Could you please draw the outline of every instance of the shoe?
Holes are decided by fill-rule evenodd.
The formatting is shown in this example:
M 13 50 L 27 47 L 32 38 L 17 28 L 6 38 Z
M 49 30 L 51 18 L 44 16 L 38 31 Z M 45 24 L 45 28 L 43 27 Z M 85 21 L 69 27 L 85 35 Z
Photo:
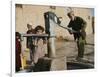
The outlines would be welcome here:
M 80 57 L 76 58 L 77 61 L 82 62 L 88 62 L 88 59 L 84 58 L 78 58 Z
M 79 57 L 77 57 L 76 60 L 78 61 L 82 61 L 83 59 Z

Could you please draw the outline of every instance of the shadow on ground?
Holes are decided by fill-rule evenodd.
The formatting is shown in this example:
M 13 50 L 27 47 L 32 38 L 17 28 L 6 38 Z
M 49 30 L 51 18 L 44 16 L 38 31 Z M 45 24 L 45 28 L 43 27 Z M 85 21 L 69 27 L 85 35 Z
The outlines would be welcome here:
M 35 72 L 48 71 L 50 71 L 51 64 L 51 60 L 49 60 L 39 59 L 38 63 L 36 64 L 34 68 L 34 72 Z
M 75 62 L 67 62 L 67 70 L 72 70 L 85 69 L 93 69 L 95 67 L 92 65 L 83 63 Z

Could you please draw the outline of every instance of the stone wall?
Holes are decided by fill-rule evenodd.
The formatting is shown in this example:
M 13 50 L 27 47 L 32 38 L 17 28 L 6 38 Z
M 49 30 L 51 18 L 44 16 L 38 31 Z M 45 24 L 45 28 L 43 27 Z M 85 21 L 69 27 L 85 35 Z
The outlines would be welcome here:
M 55 9 L 51 9 L 50 6 L 45 6 L 31 5 L 27 5 L 23 4 L 23 5 L 20 6 L 22 7 L 16 6 L 16 13 L 15 11 L 16 15 L 15 19 L 16 23 L 16 31 L 20 32 L 21 33 L 26 33 L 27 29 L 27 25 L 28 23 L 32 23 L 33 25 L 32 27 L 34 28 L 38 25 L 40 25 L 44 27 L 45 26 L 44 21 L 44 13 L 48 11 L 52 11 L 56 13 L 55 14 L 59 17 L 63 17 L 62 18 L 61 26 L 62 25 L 66 27 L 67 26 L 69 22 L 69 17 L 68 19 L 67 13 L 71 10 L 73 10 L 74 11 L 76 16 L 79 16 L 83 18 L 87 23 L 86 33 L 89 34 L 93 33 L 92 32 L 92 16 L 91 9 L 89 8 L 79 8 L 71 7 L 73 8 L 67 7 L 56 7 Z M 55 29 L 56 35 L 58 37 L 62 37 L 66 38 L 65 37 L 69 39 L 72 39 L 73 41 L 73 36 L 69 34 L 67 30 L 59 27 L 57 25 Z M 25 46 L 25 41 L 24 44 Z M 24 40 L 26 40 L 25 38 Z

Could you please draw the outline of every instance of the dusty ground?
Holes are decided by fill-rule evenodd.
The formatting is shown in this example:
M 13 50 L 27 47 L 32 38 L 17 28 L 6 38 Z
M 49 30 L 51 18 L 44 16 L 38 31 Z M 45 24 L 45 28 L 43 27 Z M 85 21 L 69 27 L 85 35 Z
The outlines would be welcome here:
M 94 35 L 92 34 L 88 35 L 87 34 L 86 42 L 87 40 L 87 45 L 85 45 L 85 50 L 84 57 L 85 61 L 81 62 L 77 62 L 75 59 L 77 56 L 78 51 L 77 50 L 77 46 L 75 41 L 74 40 L 64 41 L 65 40 L 56 41 L 56 58 L 48 58 L 39 62 L 33 70 L 34 70 L 34 72 L 46 71 L 59 70 L 65 70 L 69 69 L 67 70 L 80 69 L 87 69 L 92 66 L 93 68 L 94 66 Z M 24 70 L 20 71 L 23 72 L 23 71 Z M 90 67 L 87 67 L 88 66 Z
M 75 41 L 71 40 L 67 41 L 57 41 L 56 44 L 56 51 L 57 49 L 56 54 L 58 56 L 66 56 L 70 58 L 71 57 L 76 57 L 78 52 L 77 50 L 77 46 Z M 90 34 L 92 35 L 88 35 L 86 39 L 87 43 L 87 45 L 85 45 L 85 56 L 83 56 L 89 60 L 92 60 L 93 62 L 93 58 L 91 58 L 95 56 L 91 55 L 92 54 L 94 54 L 94 35 Z M 90 54 L 91 56 L 88 55 Z
M 66 62 L 74 62 L 75 63 L 76 62 L 75 59 L 77 56 L 78 51 L 77 50 L 77 46 L 75 41 L 71 40 L 67 41 L 57 41 L 56 44 L 56 51 L 57 49 L 56 54 L 58 57 L 65 56 L 66 56 L 66 60 L 67 58 Z M 86 42 L 87 40 L 87 45 L 85 45 L 85 51 L 84 56 L 85 62 L 84 62 L 80 62 L 83 64 L 84 63 L 86 66 L 86 64 L 94 66 L 94 36 L 92 33 L 91 35 L 87 35 Z M 80 63 L 79 61 L 78 63 Z

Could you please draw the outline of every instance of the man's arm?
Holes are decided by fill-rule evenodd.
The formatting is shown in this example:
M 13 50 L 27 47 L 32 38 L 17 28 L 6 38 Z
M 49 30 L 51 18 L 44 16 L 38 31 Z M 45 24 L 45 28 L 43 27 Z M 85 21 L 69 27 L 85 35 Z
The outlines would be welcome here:
M 71 29 L 72 29 L 71 21 L 70 21 L 67 27 Z M 67 31 L 71 34 L 73 34 L 72 30 L 67 29 L 69 30 Z
M 85 30 L 87 25 L 86 21 L 83 21 L 82 28 L 82 30 Z
M 87 23 L 86 22 L 83 18 L 79 17 L 81 24 L 81 30 L 84 30 L 85 31 Z
M 86 32 L 85 31 L 87 23 L 86 22 L 84 19 L 81 19 L 82 23 L 82 26 L 80 32 L 83 39 L 86 39 Z

